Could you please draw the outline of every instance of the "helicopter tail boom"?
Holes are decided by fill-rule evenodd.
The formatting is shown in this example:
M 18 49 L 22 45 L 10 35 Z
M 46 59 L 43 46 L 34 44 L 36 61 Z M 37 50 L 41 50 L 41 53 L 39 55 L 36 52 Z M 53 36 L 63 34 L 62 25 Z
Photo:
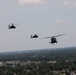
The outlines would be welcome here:
M 31 38 L 34 38 L 32 36 L 31 34 Z

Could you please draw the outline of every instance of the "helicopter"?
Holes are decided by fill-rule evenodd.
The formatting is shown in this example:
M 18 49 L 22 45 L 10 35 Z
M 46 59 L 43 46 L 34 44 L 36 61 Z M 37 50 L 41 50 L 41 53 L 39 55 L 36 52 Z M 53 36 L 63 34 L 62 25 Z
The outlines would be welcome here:
M 31 38 L 38 38 L 39 37 L 36 33 L 35 35 L 31 35 Z
M 58 43 L 56 37 L 62 36 L 66 34 L 61 34 L 59 35 L 58 35 L 50 37 L 44 37 L 47 38 L 51 38 L 51 42 L 49 42 L 49 44 L 52 43 L 50 44 Z
M 8 28 L 9 29 L 15 29 L 17 27 L 14 25 L 18 25 L 17 24 L 13 24 L 12 22 L 11 26 L 9 23 Z

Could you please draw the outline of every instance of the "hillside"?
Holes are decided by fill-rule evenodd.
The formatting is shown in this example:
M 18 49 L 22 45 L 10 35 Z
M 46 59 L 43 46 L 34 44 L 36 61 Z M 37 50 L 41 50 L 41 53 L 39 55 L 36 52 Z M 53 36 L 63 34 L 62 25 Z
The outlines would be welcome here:
M 1 53 L 0 56 L 0 61 L 8 61 L 6 60 L 10 61 L 14 60 L 27 61 L 29 60 L 34 61 L 44 61 L 57 60 L 75 60 L 76 58 L 76 47 L 70 47 L 68 48 L 63 48 L 49 49 L 35 50 L 23 51 L 15 52 Z

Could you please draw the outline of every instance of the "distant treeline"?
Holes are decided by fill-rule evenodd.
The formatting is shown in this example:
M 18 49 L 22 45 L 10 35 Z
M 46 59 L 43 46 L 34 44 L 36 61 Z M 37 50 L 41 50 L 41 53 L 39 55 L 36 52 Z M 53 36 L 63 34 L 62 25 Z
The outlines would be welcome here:
M 71 60 L 76 60 L 76 47 L 72 47 L 70 48 L 64 48 L 50 49 L 36 50 L 30 51 L 26 52 L 28 51 L 17 52 L 11 53 L 4 53 L 0 54 L 0 61 L 11 61 L 15 60 L 26 61 L 30 60 L 33 61 L 55 61 L 53 60 L 58 61 Z

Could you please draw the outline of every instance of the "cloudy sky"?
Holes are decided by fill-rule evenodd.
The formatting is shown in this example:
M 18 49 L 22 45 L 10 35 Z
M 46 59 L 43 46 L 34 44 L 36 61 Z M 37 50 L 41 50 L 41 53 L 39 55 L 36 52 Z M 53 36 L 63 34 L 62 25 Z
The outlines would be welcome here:
M 0 0 L 0 52 L 14 51 L 25 50 L 39 49 L 50 48 L 54 48 L 69 47 L 76 46 L 76 0 Z M 41 39 L 41 38 L 49 36 L 59 35 L 60 34 L 66 34 L 66 35 L 59 37 L 57 37 L 58 44 L 53 45 L 49 44 L 50 40 L 51 39 Z M 8 29 L 8 24 L 12 24 L 10 23 L 19 24 L 15 26 L 18 28 L 11 30 Z M 39 38 L 37 39 L 30 39 L 30 35 L 33 34 L 31 35 L 38 34 L 39 34 Z

